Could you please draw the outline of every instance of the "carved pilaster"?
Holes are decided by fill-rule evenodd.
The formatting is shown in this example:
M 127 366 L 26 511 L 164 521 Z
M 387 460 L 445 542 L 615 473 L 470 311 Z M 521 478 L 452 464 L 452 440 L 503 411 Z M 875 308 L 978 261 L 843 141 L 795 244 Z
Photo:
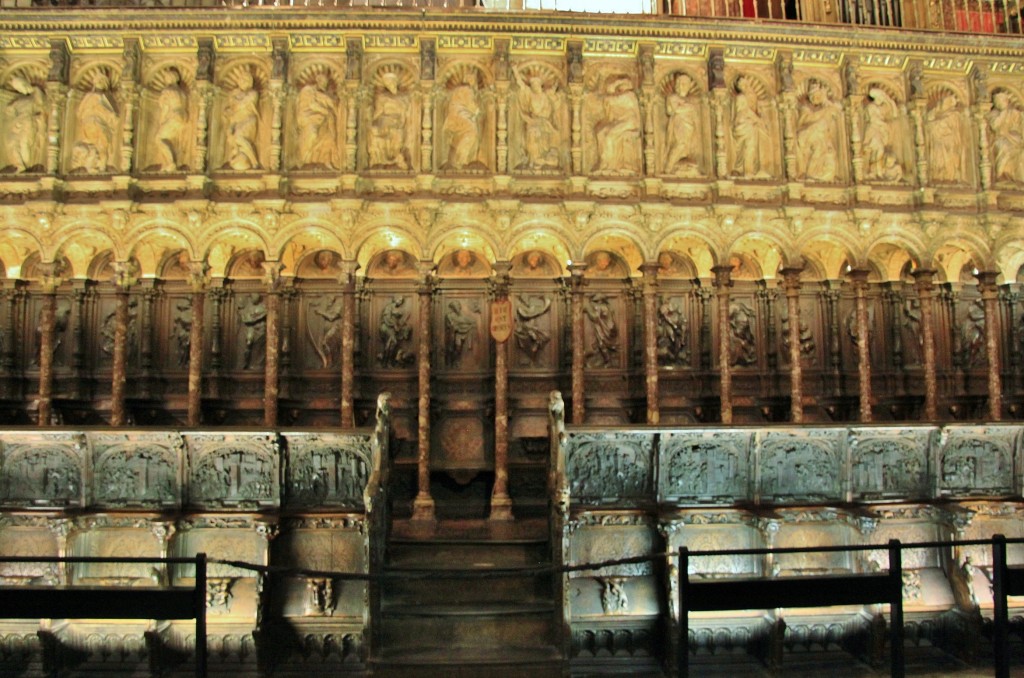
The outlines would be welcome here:
M 431 173 L 433 167 L 433 111 L 434 85 L 433 81 L 422 82 L 422 87 L 420 91 L 420 99 L 422 103 L 421 142 L 419 171 L 423 174 Z
M 849 274 L 855 293 L 859 387 L 859 421 L 864 422 L 872 422 L 872 372 L 870 356 L 870 333 L 867 303 L 868 277 L 870 271 L 866 269 L 853 269 Z
M 660 420 L 659 391 L 658 357 L 657 352 L 657 291 L 658 283 L 657 276 L 660 266 L 657 262 L 646 262 L 639 267 L 643 277 L 642 299 L 643 303 L 643 336 L 644 358 L 645 388 L 647 407 L 646 424 L 658 424 Z
M 286 399 L 291 397 L 291 385 L 290 381 L 292 361 L 291 352 L 291 304 L 299 292 L 295 287 L 295 277 L 289 276 L 281 279 L 279 294 L 280 299 L 279 303 L 280 331 L 279 388 L 281 397 Z
M 586 263 L 573 263 L 569 265 L 571 302 L 571 348 L 572 356 L 571 375 L 572 397 L 572 423 L 576 425 L 583 424 L 585 417 L 585 358 L 584 335 L 584 289 L 586 282 L 584 278 L 584 274 L 587 267 Z
M 190 262 L 189 282 L 191 289 L 191 302 L 192 321 L 189 337 L 189 353 L 187 407 L 187 424 L 194 427 L 201 425 L 202 373 L 202 367 L 204 324 L 205 290 L 208 282 L 207 273 L 208 268 L 204 261 Z
M 56 315 L 56 292 L 61 283 L 59 263 L 54 262 L 45 262 L 39 266 L 42 277 L 42 288 L 43 300 L 39 325 L 39 377 L 37 419 L 37 426 L 51 426 L 53 417 L 52 402 L 54 350 Z
M 345 159 L 345 172 L 355 172 L 357 168 L 357 138 L 358 104 L 360 98 L 358 82 L 348 82 L 346 86 L 347 95 L 346 100 Z
M 57 174 L 60 169 L 60 151 L 62 143 L 63 122 L 68 94 L 67 80 L 68 76 L 68 58 L 65 40 L 51 40 L 50 59 L 51 65 L 46 84 L 46 97 L 48 113 L 47 132 L 46 170 L 48 174 Z
M 731 331 L 729 321 L 730 289 L 732 285 L 731 277 L 732 265 L 719 265 L 712 268 L 712 272 L 715 276 L 714 283 L 718 304 L 719 362 L 720 402 L 720 419 L 723 424 L 731 424 L 733 419 L 733 409 L 731 389 Z
M 992 109 L 992 102 L 986 97 L 978 97 L 971 108 L 971 114 L 978 133 L 978 143 L 979 173 L 983 190 L 989 190 L 992 186 L 992 163 L 989 133 L 988 116 Z
M 130 173 L 133 167 L 133 157 L 136 110 L 139 98 L 138 74 L 139 48 L 137 40 L 127 39 L 125 45 L 123 58 L 124 66 L 118 87 L 119 91 L 119 98 L 123 111 L 122 136 L 120 154 L 120 168 L 123 173 Z
M 999 339 L 1001 335 L 999 324 L 998 309 L 998 288 L 996 282 L 999 271 L 979 271 L 976 275 L 984 308 L 985 322 L 985 342 L 987 362 L 988 404 L 988 416 L 991 421 L 1000 421 L 1002 417 L 1002 394 L 1000 344 Z
M 919 186 L 925 186 L 928 182 L 928 158 L 925 134 L 925 127 L 924 123 L 927 109 L 927 100 L 924 96 L 923 91 L 916 91 L 912 81 L 911 92 L 913 98 L 908 102 L 909 112 L 914 133 L 915 151 L 917 162 L 917 171 Z M 912 75 L 911 81 L 915 80 Z
M 417 291 L 419 299 L 418 334 L 418 422 L 417 495 L 414 500 L 412 520 L 433 521 L 435 517 L 433 500 L 430 494 L 429 463 L 430 459 L 431 353 L 431 313 L 434 288 L 434 265 L 432 261 L 426 260 L 420 263 L 421 280 Z
M 902 281 L 884 283 L 882 291 L 882 297 L 888 307 L 888 321 L 887 326 L 889 330 L 890 354 L 895 375 L 895 394 L 901 396 L 905 394 L 904 352 L 902 343 L 902 325 L 901 316 L 904 303 L 904 298 L 902 292 Z
M 208 290 L 207 295 L 211 302 L 210 356 L 209 385 L 209 396 L 216 398 L 220 396 L 220 377 L 223 366 L 222 359 L 221 336 L 221 312 L 224 300 L 227 298 L 228 292 L 223 286 L 223 279 L 218 279 L 213 282 L 213 286 Z
M 495 82 L 497 115 L 496 148 L 496 170 L 498 174 L 508 174 L 508 117 L 509 95 L 509 85 L 508 81 Z
M 571 156 L 572 170 L 575 175 L 580 175 L 584 174 L 582 147 L 582 111 L 583 85 L 579 83 L 569 83 L 569 95 L 571 110 Z
M 83 385 L 86 375 L 85 363 L 86 333 L 86 305 L 91 296 L 90 282 L 83 280 L 75 280 L 73 284 L 71 296 L 72 300 L 70 323 L 74 344 L 71 348 L 71 362 L 72 376 L 70 394 L 73 399 L 84 398 Z
M 279 378 L 280 339 L 280 302 L 281 280 L 280 273 L 284 265 L 278 261 L 265 261 L 263 265 L 264 269 L 264 282 L 267 288 L 266 301 L 266 318 L 264 392 L 263 398 L 264 410 L 264 425 L 268 427 L 276 427 L 278 418 Z
M 153 344 L 152 339 L 153 325 L 153 307 L 159 293 L 155 287 L 152 278 L 141 282 L 146 286 L 142 294 L 139 318 L 139 368 L 140 378 L 138 382 L 138 397 L 149 398 L 151 385 L 153 374 Z
M 934 292 L 934 270 L 918 269 L 913 274 L 920 308 L 924 389 L 924 419 L 932 423 L 938 419 L 937 410 L 937 388 L 936 357 L 934 327 L 934 304 L 933 300 Z
M 359 265 L 356 261 L 343 261 L 341 265 L 340 281 L 344 303 L 342 325 L 340 414 L 342 427 L 347 428 L 354 427 L 354 364 L 355 342 L 356 307 L 357 298 L 356 291 L 356 271 Z
M 127 422 L 125 399 L 126 395 L 127 372 L 129 307 L 130 288 L 137 282 L 134 261 L 119 261 L 114 264 L 115 275 L 114 282 L 116 291 L 115 330 L 114 335 L 111 398 L 111 426 L 125 426 Z
M 797 104 L 795 91 L 783 90 L 779 96 L 779 105 L 783 138 L 783 154 L 785 177 L 790 181 L 796 181 L 798 173 L 796 158 L 796 112 Z
M 710 101 L 714 132 L 714 145 L 715 167 L 716 174 L 719 179 L 729 178 L 726 138 L 726 127 L 725 112 L 728 106 L 728 92 L 724 89 L 713 89 Z
M 790 418 L 793 423 L 801 423 L 803 419 L 802 365 L 801 361 L 800 314 L 800 296 L 802 267 L 787 267 L 782 270 L 782 284 L 786 299 L 787 307 L 790 374 Z
M 495 341 L 495 479 L 491 498 L 490 521 L 508 521 L 513 519 L 512 510 L 512 502 L 508 492 L 509 411 L 508 398 L 509 375 L 508 368 L 509 342 L 507 338 L 503 341 Z M 494 276 L 492 280 L 492 291 L 495 301 L 507 302 L 509 294 L 511 261 L 499 261 L 494 263 Z

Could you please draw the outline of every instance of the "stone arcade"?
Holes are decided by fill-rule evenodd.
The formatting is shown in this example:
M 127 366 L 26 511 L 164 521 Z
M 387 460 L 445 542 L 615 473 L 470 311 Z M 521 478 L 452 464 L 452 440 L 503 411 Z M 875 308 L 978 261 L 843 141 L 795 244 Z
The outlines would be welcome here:
M 170 555 L 194 553 L 322 573 L 267 575 L 216 564 L 208 592 L 213 670 L 229 676 L 415 671 L 418 656 L 442 675 L 658 670 L 674 654 L 671 562 L 612 568 L 531 587 L 468 585 L 440 602 L 412 584 L 378 587 L 330 577 L 329 572 L 450 566 L 452 557 L 557 564 L 663 552 L 665 548 L 829 544 L 1023 534 L 1021 429 L 1008 422 L 1024 416 L 1024 61 L 1014 0 L 974 3 L 798 3 L 796 22 L 789 3 L 753 2 L 762 22 L 745 21 L 742 3 L 666 3 L 675 15 L 639 17 L 479 9 L 227 6 L 70 5 L 0 0 L 0 423 L 0 555 Z M 48 620 L 0 623 L 0 670 L 27 675 L 152 672 L 188 667 L 187 625 Z M 913 555 L 906 588 L 912 641 L 971 662 L 983 647 L 990 564 L 983 549 Z M 691 626 L 698 653 L 782 646 L 833 649 L 876 641 L 872 611 L 717 616 Z M 0 584 L 164 585 L 192 575 L 99 564 L 66 568 L 0 564 Z M 886 567 L 878 553 L 839 559 L 722 560 L 701 565 L 706 575 L 822 573 Z M 443 634 L 459 650 L 442 662 L 436 648 Z M 453 604 L 465 621 L 442 620 Z

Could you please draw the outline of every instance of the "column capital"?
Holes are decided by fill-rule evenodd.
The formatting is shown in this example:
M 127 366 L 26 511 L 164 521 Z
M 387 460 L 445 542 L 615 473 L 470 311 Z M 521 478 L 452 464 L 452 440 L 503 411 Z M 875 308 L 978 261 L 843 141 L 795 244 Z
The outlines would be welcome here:
M 658 283 L 658 275 L 662 268 L 661 264 L 656 261 L 645 261 L 638 267 L 643 277 L 644 284 L 652 286 Z
M 786 267 L 780 270 L 782 276 L 781 285 L 787 293 L 791 292 L 795 293 L 801 289 L 801 275 L 804 269 L 802 266 Z
M 56 290 L 64 281 L 62 276 L 63 267 L 60 261 L 52 261 L 50 262 L 44 262 L 39 264 L 38 269 L 41 276 L 41 283 L 45 294 L 55 294 Z
M 915 270 L 911 273 L 915 281 L 915 288 L 919 294 L 923 292 L 930 293 L 934 288 L 934 279 L 936 270 L 919 268 Z
M 735 267 L 731 264 L 724 264 L 720 265 L 712 266 L 711 270 L 715 277 L 713 284 L 721 290 L 732 286 L 731 273 Z
M 1000 274 L 998 271 L 978 271 L 975 275 L 978 281 L 979 292 L 981 293 L 983 298 L 987 297 L 991 295 L 993 299 L 997 293 L 997 279 Z
M 209 274 L 209 265 L 204 261 L 190 261 L 188 264 L 189 273 L 188 278 L 189 285 L 193 293 L 201 293 L 205 290 L 210 281 Z
M 847 274 L 856 289 L 865 289 L 867 286 L 869 277 L 871 270 L 867 268 L 853 268 Z
M 262 266 L 264 271 L 263 282 L 268 286 L 268 292 L 273 293 L 277 292 L 281 282 L 281 272 L 285 265 L 279 261 L 263 261 Z
M 114 275 L 113 281 L 119 292 L 127 293 L 130 288 L 138 283 L 138 264 L 133 260 L 127 260 L 125 261 L 116 261 L 113 263 Z

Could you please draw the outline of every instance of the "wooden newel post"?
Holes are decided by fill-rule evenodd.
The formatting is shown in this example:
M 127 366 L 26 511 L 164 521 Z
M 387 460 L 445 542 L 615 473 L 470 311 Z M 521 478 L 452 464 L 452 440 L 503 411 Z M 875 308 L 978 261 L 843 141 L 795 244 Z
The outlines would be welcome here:
M 890 609 L 891 624 L 890 633 L 891 659 L 891 674 L 893 678 L 904 678 L 904 662 L 903 599 L 903 575 L 900 540 L 891 539 L 888 543 L 890 575 L 892 586 Z

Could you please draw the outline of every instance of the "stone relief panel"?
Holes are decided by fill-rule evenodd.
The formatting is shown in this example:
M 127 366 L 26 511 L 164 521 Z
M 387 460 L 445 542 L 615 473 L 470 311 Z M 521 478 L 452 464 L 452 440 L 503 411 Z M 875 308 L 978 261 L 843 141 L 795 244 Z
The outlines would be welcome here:
M 323 434 L 287 434 L 286 504 L 293 507 L 312 508 L 338 508 L 363 509 L 363 493 L 368 479 L 371 466 L 371 452 L 369 438 L 362 436 Z
M 850 457 L 852 498 L 856 501 L 868 501 L 882 499 L 904 499 L 909 500 L 928 496 L 930 490 L 928 486 L 930 454 L 938 430 L 931 428 L 902 428 L 850 429 L 847 443 Z
M 241 293 L 235 301 L 235 311 L 237 316 L 239 331 L 236 338 L 238 362 L 237 368 L 244 370 L 254 370 L 263 368 L 266 357 L 266 332 L 267 310 L 265 296 L 255 292 Z
M 337 171 L 344 168 L 345 102 L 342 96 L 344 75 L 340 66 L 320 57 L 294 63 L 288 106 L 290 125 L 286 125 L 287 168 L 309 171 Z
M 361 93 L 366 104 L 363 108 L 363 166 L 370 170 L 405 173 L 417 171 L 419 167 L 420 121 L 420 103 L 415 91 L 417 81 L 414 70 L 407 64 L 395 61 L 383 61 L 370 66 L 364 81 L 366 89 Z
M 142 89 L 138 144 L 138 166 L 141 171 L 166 173 L 187 172 L 194 170 L 195 145 L 197 137 L 196 126 L 198 101 L 195 92 L 194 65 L 181 61 L 149 63 L 148 72 L 144 74 L 144 85 Z
M 933 184 L 946 184 L 961 185 L 973 182 L 974 171 L 972 161 L 975 155 L 973 151 L 975 147 L 966 98 L 950 85 L 945 83 L 937 83 L 927 90 L 928 107 L 925 116 L 926 142 L 929 180 Z
M 383 368 L 410 368 L 416 360 L 416 346 L 414 340 L 414 320 L 412 316 L 414 305 L 412 295 L 395 294 L 382 297 L 374 296 L 371 313 L 375 322 L 371 339 L 376 348 L 374 352 L 376 366 Z
M 152 516 L 114 517 L 101 515 L 84 517 L 75 521 L 75 528 L 69 540 L 69 555 L 114 558 L 126 557 L 145 558 L 163 558 L 165 536 L 169 536 L 168 525 L 155 521 Z M 106 586 L 161 585 L 165 580 L 166 576 L 161 565 L 154 563 L 76 563 L 71 566 L 71 583 Z
M 513 299 L 515 322 L 513 331 L 514 347 L 514 364 L 519 367 L 534 368 L 552 367 L 552 355 L 548 348 L 556 331 L 552 306 L 555 296 L 551 293 L 517 293 Z
M 493 170 L 495 126 L 492 79 L 487 69 L 478 64 L 464 61 L 456 61 L 443 67 L 439 75 L 438 82 L 441 90 L 436 100 L 436 165 L 440 171 L 458 173 L 480 173 Z
M 313 352 L 307 352 L 307 366 L 325 370 L 333 370 L 341 366 L 342 323 L 345 307 L 345 301 L 343 295 L 326 293 L 320 294 L 311 293 L 303 295 L 305 328 L 306 339 Z
M 172 433 L 97 433 L 88 434 L 92 449 L 93 469 L 91 487 L 91 503 L 106 507 L 140 507 L 155 508 L 180 506 L 182 493 L 181 477 L 184 446 L 180 437 Z
M 211 130 L 211 170 L 219 170 L 243 172 L 269 169 L 269 152 L 273 99 L 268 92 L 269 76 L 266 63 L 238 59 L 219 64 L 214 115 Z
M 779 177 L 779 126 L 772 86 L 758 75 L 751 73 L 740 73 L 733 77 L 729 91 L 730 97 L 728 114 L 729 168 L 731 177 L 754 180 L 767 180 Z
M 848 162 L 845 129 L 845 117 L 842 105 L 841 88 L 824 77 L 809 77 L 800 84 L 796 116 L 796 178 L 802 181 L 816 183 L 844 183 L 848 176 Z
M 476 296 L 470 296 L 449 294 L 442 298 L 441 306 L 443 314 L 437 336 L 441 338 L 441 359 L 438 364 L 450 369 L 479 369 L 483 367 L 490 351 L 488 340 L 482 328 L 486 328 L 486 315 L 484 306 Z
M 914 163 L 913 136 L 900 87 L 886 81 L 874 80 L 866 83 L 864 98 L 861 105 L 862 145 L 862 163 L 864 180 L 871 182 L 895 184 L 912 182 L 915 175 Z
M 193 505 L 203 507 L 244 509 L 278 505 L 280 496 L 280 460 L 277 440 L 270 434 L 259 436 L 247 433 L 244 437 L 228 434 L 184 433 L 183 437 L 188 450 L 190 474 L 188 501 Z
M 0 136 L 3 140 L 0 150 L 0 173 L 38 173 L 45 170 L 46 160 L 48 114 L 44 91 L 47 73 L 46 64 L 27 62 L 16 66 L 0 86 Z
M 985 118 L 990 146 L 992 179 L 996 185 L 1019 185 L 1024 183 L 1024 103 L 1016 90 L 1008 85 L 993 89 L 991 97 L 991 108 Z
M 843 431 L 839 429 L 808 429 L 800 431 L 759 432 L 755 438 L 760 468 L 760 482 L 759 493 L 762 501 L 782 503 L 842 500 L 845 494 L 843 485 L 842 464 Z
M 67 155 L 66 166 L 69 173 L 88 174 L 109 174 L 125 170 L 121 165 L 121 153 L 122 131 L 126 107 L 120 96 L 116 84 L 120 77 L 119 67 L 103 62 L 77 63 L 76 73 L 72 77 L 72 90 L 68 104 L 68 118 L 65 149 Z
M 723 430 L 707 430 L 698 432 L 676 432 L 660 434 L 658 448 L 658 503 L 682 504 L 693 503 L 730 503 L 747 499 L 752 495 L 750 468 L 752 437 L 749 433 Z
M 654 490 L 654 434 L 624 433 L 588 434 L 570 434 L 566 447 L 566 471 L 570 484 L 570 492 L 574 503 L 594 505 L 607 504 L 636 504 L 650 499 Z
M 848 513 L 831 508 L 815 509 L 780 509 L 779 519 L 762 522 L 762 529 L 773 533 L 769 545 L 777 548 L 804 547 L 827 545 L 845 546 L 861 543 L 854 519 Z M 772 565 L 772 576 L 813 575 L 840 573 L 857 571 L 857 556 L 850 552 L 811 552 L 775 555 Z
M 605 62 L 597 62 L 586 75 L 587 90 L 582 103 L 584 167 L 589 174 L 608 177 L 639 176 L 643 169 L 642 146 L 643 127 L 638 90 L 637 75 L 633 69 L 625 69 L 621 66 Z
M 657 120 L 655 124 L 658 131 L 658 153 L 660 172 L 668 176 L 683 178 L 697 178 L 707 176 L 710 166 L 710 121 L 706 102 L 705 79 L 690 70 L 680 68 L 666 73 L 657 87 L 662 102 L 655 109 Z
M 1015 475 L 1015 463 L 1020 444 L 1021 429 L 1015 427 L 951 426 L 943 429 L 937 450 L 937 479 L 939 496 L 1008 495 L 1018 491 Z
M 621 300 L 610 294 L 601 292 L 587 295 L 583 308 L 585 319 L 585 359 L 588 367 L 599 368 L 615 368 L 620 366 L 623 360 L 621 347 L 620 328 L 621 322 L 619 308 Z
M 535 60 L 518 64 L 512 71 L 516 86 L 512 94 L 510 112 L 510 168 L 517 173 L 536 175 L 541 174 L 564 174 L 569 165 L 569 140 L 570 124 L 564 77 L 559 68 L 547 62 Z
M 960 297 L 954 314 L 958 316 L 953 332 L 952 350 L 954 362 L 958 362 L 961 367 L 965 369 L 977 368 L 986 365 L 985 332 L 985 317 L 984 304 L 980 299 Z
M 6 505 L 12 506 L 53 507 L 83 506 L 84 477 L 87 460 L 87 445 L 84 436 L 75 433 L 29 434 L 11 434 L 4 435 L 0 476 L 0 499 Z
M 674 518 L 663 527 L 666 537 L 668 551 L 676 554 L 683 545 L 690 551 L 709 551 L 735 549 L 753 549 L 765 547 L 762 534 L 753 524 L 753 517 L 742 513 L 727 511 L 720 514 L 688 514 Z M 742 555 L 714 555 L 689 558 L 688 574 L 692 577 L 714 578 L 734 576 L 761 576 L 763 572 L 763 560 L 760 556 Z
M 691 332 L 689 314 L 692 310 L 690 306 L 690 294 L 678 294 L 676 295 L 662 295 L 658 297 L 656 335 L 658 363 L 660 367 L 677 368 L 689 366 L 691 358 Z
M 0 517 L 0 555 L 20 556 L 59 557 L 63 549 L 58 528 L 64 526 L 64 521 L 55 514 L 43 515 L 25 515 L 9 514 Z M 33 584 L 50 585 L 56 584 L 60 581 L 59 565 L 55 563 L 10 562 L 0 564 L 0 583 L 7 585 L 29 585 Z
M 584 563 L 596 563 L 650 554 L 656 552 L 655 546 L 657 537 L 656 527 L 648 517 L 634 513 L 607 513 L 594 512 L 583 514 L 570 523 L 567 528 L 570 532 L 569 554 L 569 564 Z M 654 574 L 651 560 L 639 563 L 613 565 L 582 573 L 572 573 L 569 577 L 633 577 Z
M 730 354 L 729 358 L 731 366 L 738 367 L 748 367 L 756 365 L 758 361 L 758 320 L 753 299 L 749 298 L 731 299 L 729 307 L 729 320 L 728 325 L 730 334 L 729 349 Z

